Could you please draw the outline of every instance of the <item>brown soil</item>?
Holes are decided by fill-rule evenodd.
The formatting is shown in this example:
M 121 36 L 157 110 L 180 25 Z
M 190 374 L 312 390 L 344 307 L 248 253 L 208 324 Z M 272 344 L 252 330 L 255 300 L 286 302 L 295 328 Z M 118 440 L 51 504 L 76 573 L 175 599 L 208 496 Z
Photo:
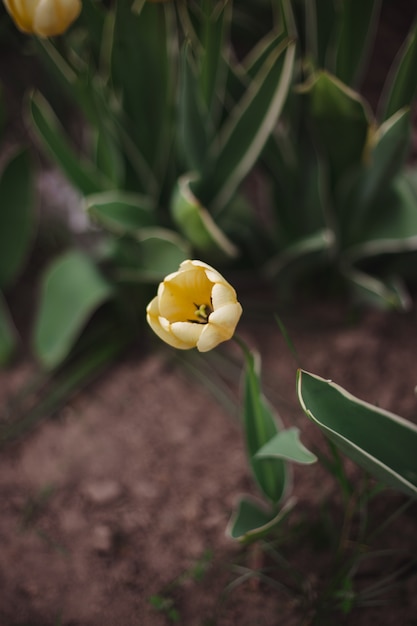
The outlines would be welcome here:
M 155 594 L 172 600 L 183 626 L 298 626 L 312 623 L 312 608 L 333 575 L 331 537 L 341 527 L 341 495 L 332 477 L 319 465 L 295 469 L 294 490 L 299 502 L 287 526 L 289 535 L 279 549 L 304 580 L 301 594 L 292 594 L 252 579 L 228 591 L 225 587 L 239 577 L 237 566 L 253 568 L 269 565 L 257 549 L 243 549 L 224 534 L 239 493 L 255 493 L 247 466 L 239 423 L 173 359 L 173 351 L 155 342 L 149 351 L 139 341 L 132 351 L 86 391 L 78 394 L 54 420 L 46 421 L 23 440 L 5 449 L 0 456 L 0 495 L 2 506 L 0 521 L 0 624 L 6 626 L 161 626 L 170 623 L 166 615 L 152 607 L 150 600 Z M 366 313 L 356 324 L 347 324 L 345 307 L 334 304 L 316 306 L 312 312 L 306 305 L 300 315 L 284 319 L 305 368 L 340 383 L 355 394 L 415 421 L 417 413 L 415 390 L 416 314 Z M 298 424 L 306 445 L 323 447 L 321 438 L 299 408 L 295 396 L 295 363 L 277 327 L 264 320 L 251 323 L 248 311 L 240 332 L 262 353 L 265 391 L 287 425 Z M 416 571 L 406 570 L 400 581 L 379 599 L 387 603 L 383 608 L 360 608 L 346 615 L 334 611 L 316 624 L 417 625 Z M 416 506 L 403 513 L 391 529 L 363 550 L 391 549 L 397 552 L 375 560 L 358 577 L 354 585 L 365 586 L 383 578 L 416 554 Z M 1 374 L 0 404 L 4 406 L 27 375 L 30 365 L 24 362 Z M 373 525 L 377 525 L 400 507 L 404 499 L 387 491 L 375 500 Z M 203 559 L 207 566 L 201 581 L 189 573 Z M 233 344 L 229 343 L 216 352 L 238 358 Z M 273 574 L 276 579 L 288 583 L 288 573 L 278 567 Z M 351 476 L 361 478 L 353 467 Z

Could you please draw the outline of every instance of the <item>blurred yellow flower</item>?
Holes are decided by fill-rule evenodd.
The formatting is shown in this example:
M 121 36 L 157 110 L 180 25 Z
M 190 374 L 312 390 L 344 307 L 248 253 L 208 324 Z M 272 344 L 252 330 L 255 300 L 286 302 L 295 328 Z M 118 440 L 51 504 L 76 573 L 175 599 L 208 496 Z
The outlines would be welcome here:
M 5 7 L 19 29 L 24 32 L 37 35 L 41 37 L 48 37 L 62 34 L 78 16 L 81 10 L 81 0 L 3 0 Z
M 198 260 L 185 260 L 180 266 L 178 271 L 167 276 L 158 288 L 157 296 L 147 306 L 147 319 L 150 326 L 161 339 L 173 347 L 179 349 L 190 349 L 196 347 L 201 352 L 206 352 L 232 337 L 242 312 L 242 307 L 238 301 L 234 288 L 225 280 L 223 276 L 210 266 Z

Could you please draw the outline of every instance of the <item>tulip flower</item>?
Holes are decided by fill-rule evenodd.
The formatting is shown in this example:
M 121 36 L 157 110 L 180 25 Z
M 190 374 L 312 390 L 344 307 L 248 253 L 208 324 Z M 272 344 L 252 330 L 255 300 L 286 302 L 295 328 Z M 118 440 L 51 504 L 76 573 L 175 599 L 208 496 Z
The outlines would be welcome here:
M 62 34 L 78 16 L 81 10 L 81 0 L 3 0 L 5 7 L 19 29 L 25 33 L 34 34 L 41 37 L 48 37 Z
M 190 349 L 196 347 L 201 352 L 206 352 L 232 337 L 242 312 L 242 307 L 238 301 L 234 288 L 213 268 L 205 263 L 195 260 L 185 260 L 180 266 L 178 271 L 167 276 L 158 288 L 157 295 L 147 306 L 147 320 L 154 332 L 165 342 L 177 349 Z

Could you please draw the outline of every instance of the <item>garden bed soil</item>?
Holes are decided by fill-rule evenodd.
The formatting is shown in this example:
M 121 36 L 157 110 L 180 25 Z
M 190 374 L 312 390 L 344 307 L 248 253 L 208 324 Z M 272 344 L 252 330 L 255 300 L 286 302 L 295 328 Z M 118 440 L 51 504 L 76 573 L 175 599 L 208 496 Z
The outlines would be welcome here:
M 312 539 L 339 532 L 343 510 L 340 492 L 333 478 L 320 464 L 294 468 L 294 493 L 299 501 L 288 523 L 288 540 L 284 539 L 280 551 L 301 574 L 304 592 L 296 595 L 253 578 L 231 589 L 244 567 L 255 570 L 268 564 L 257 548 L 245 549 L 225 535 L 227 525 L 240 493 L 256 493 L 247 465 L 240 423 L 175 358 L 176 352 L 149 338 L 138 340 L 128 353 L 87 389 L 77 394 L 54 418 L 43 422 L 22 440 L 5 448 L 0 455 L 0 543 L 0 622 L 1 626 L 163 626 L 170 623 L 166 613 L 152 606 L 151 599 L 165 599 L 165 609 L 175 609 L 183 626 L 298 626 L 312 624 L 313 608 L 332 576 L 333 549 Z M 403 314 L 367 311 L 354 323 L 346 319 L 346 306 L 334 302 L 311 305 L 304 301 L 289 318 L 282 316 L 304 368 L 336 382 L 362 398 L 416 421 L 416 310 Z M 296 363 L 276 324 L 263 318 L 252 319 L 243 294 L 245 313 L 239 332 L 262 354 L 265 391 L 286 425 L 298 425 L 305 445 L 325 450 L 321 436 L 298 407 L 295 392 Z M 354 609 L 345 616 L 339 611 L 315 624 L 409 626 L 417 624 L 417 571 L 409 570 L 378 599 L 386 603 L 383 607 Z M 354 585 L 374 584 L 416 555 L 417 519 L 415 504 L 363 552 L 385 548 L 396 552 L 371 562 Z M 33 365 L 24 359 L 0 377 L 0 405 L 4 408 L 25 380 Z M 388 491 L 378 497 L 372 510 L 376 526 L 403 505 L 403 497 Z M 231 341 L 215 351 L 239 361 L 237 348 Z M 273 577 L 288 584 L 288 573 L 277 567 Z M 359 486 L 360 473 L 348 463 L 348 470 Z M 326 516 L 333 528 L 322 524 Z

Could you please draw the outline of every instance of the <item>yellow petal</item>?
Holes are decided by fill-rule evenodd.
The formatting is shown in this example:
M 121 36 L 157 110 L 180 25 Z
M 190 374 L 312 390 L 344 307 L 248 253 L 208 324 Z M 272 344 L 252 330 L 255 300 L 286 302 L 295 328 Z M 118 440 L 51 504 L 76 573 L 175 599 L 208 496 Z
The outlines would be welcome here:
M 175 348 L 180 349 L 188 349 L 189 345 L 186 345 L 170 332 L 170 325 L 168 321 L 159 315 L 158 297 L 157 296 L 147 305 L 147 322 L 158 337 L 163 341 Z
M 222 284 L 218 283 L 213 286 L 211 295 L 212 299 L 212 306 L 214 311 L 226 305 L 235 304 L 237 300 L 236 292 L 230 284 Z
M 3 0 L 6 8 L 19 29 L 27 33 L 31 33 L 43 37 L 55 36 L 63 33 L 78 16 L 82 9 L 81 0 Z
M 34 16 L 34 32 L 43 37 L 47 37 L 59 35 L 65 32 L 73 21 L 77 18 L 81 10 L 81 0 L 39 0 Z
M 190 348 L 196 347 L 204 328 L 208 325 L 203 324 L 186 322 L 176 322 L 171 325 L 171 331 L 177 339 L 181 341 Z
M 223 333 L 224 340 L 230 339 L 234 332 L 242 313 L 242 308 L 240 303 L 236 302 L 224 306 L 214 311 L 209 317 L 209 326 L 215 325 L 218 328 L 220 333 Z
M 211 350 L 224 341 L 229 338 L 224 336 L 224 332 L 222 328 L 215 325 L 207 324 L 203 326 L 203 329 L 201 335 L 197 343 L 197 349 L 201 352 L 206 352 Z

